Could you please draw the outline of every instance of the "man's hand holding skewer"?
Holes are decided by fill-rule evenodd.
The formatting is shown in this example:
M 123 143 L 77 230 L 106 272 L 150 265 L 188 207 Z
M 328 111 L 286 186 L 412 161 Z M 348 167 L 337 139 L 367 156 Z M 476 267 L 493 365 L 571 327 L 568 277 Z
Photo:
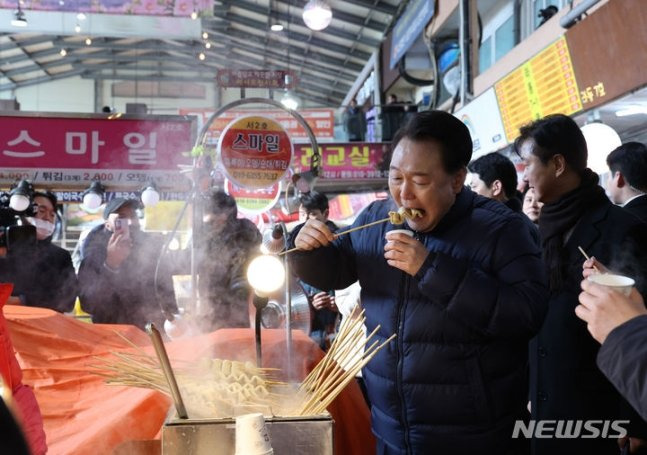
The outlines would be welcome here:
M 300 230 L 295 239 L 295 247 L 301 250 L 312 250 L 320 247 L 329 245 L 335 238 L 333 234 L 326 224 L 316 219 L 309 219 Z

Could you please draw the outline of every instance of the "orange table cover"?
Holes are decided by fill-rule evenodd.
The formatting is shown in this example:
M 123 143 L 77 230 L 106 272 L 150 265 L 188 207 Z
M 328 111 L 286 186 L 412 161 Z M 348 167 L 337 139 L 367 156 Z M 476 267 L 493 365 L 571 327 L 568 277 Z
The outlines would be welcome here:
M 154 356 L 148 336 L 135 326 L 88 324 L 46 309 L 15 306 L 5 306 L 5 314 L 18 359 L 24 373 L 23 382 L 34 389 L 43 417 L 50 454 L 109 454 L 120 444 L 129 441 L 157 439 L 172 401 L 163 394 L 151 390 L 107 385 L 102 378 L 93 374 L 90 365 L 97 362 L 95 358 L 109 356 L 111 351 L 130 349 L 129 345 L 119 334 L 138 345 L 143 346 Z M 352 382 L 328 408 L 334 419 L 335 454 L 375 454 L 375 441 L 370 429 L 370 416 L 357 383 Z M 209 334 L 165 343 L 171 360 L 193 360 L 203 356 L 255 361 L 255 351 L 253 329 L 224 329 Z M 322 351 L 303 332 L 293 331 L 293 370 L 291 379 L 301 381 L 323 356 Z M 280 368 L 285 374 L 287 365 L 285 335 L 284 330 L 262 330 L 263 367 Z

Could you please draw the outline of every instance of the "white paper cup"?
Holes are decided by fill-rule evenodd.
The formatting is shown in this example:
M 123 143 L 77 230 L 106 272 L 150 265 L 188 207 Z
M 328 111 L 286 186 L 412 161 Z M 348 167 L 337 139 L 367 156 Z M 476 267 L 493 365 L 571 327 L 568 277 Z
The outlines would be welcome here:
M 395 229 L 393 230 L 388 231 L 385 233 L 385 237 L 386 239 L 389 235 L 390 234 L 403 234 L 413 237 L 413 231 L 406 229 Z
M 635 285 L 635 281 L 631 278 L 625 276 L 613 274 L 593 274 L 588 277 L 588 281 L 589 280 L 599 285 L 610 287 L 618 291 L 623 293 L 625 295 L 629 295 L 633 286 Z
M 263 415 L 260 413 L 252 413 L 243 415 L 236 417 L 235 432 L 235 455 L 272 455 L 273 451 Z

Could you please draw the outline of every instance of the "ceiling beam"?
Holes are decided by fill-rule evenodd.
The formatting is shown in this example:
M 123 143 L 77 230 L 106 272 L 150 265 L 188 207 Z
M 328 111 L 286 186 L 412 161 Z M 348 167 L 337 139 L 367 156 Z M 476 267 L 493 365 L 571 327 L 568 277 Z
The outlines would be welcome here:
M 344 38 L 353 41 L 358 41 L 370 47 L 374 48 L 380 46 L 380 41 L 367 37 L 357 35 L 335 26 L 331 25 L 317 34 L 329 34 L 340 38 Z M 267 8 L 263 6 L 244 0 L 223 0 L 223 3 L 252 12 L 263 15 L 267 15 Z M 295 24 L 298 20 L 300 25 L 305 26 L 302 22 L 301 14 L 300 13 L 301 9 L 297 8 L 291 9 L 298 12 L 298 15 L 290 13 L 290 15 L 275 10 L 274 15 L 284 23 Z M 227 18 L 236 21 L 238 16 L 230 11 L 227 13 Z M 267 24 L 265 24 L 265 29 L 260 29 L 267 33 L 271 33 Z
M 357 6 L 361 6 L 370 10 L 373 10 L 393 16 L 396 12 L 398 8 L 397 6 L 394 6 L 382 1 L 366 0 L 345 0 L 346 2 Z
M 326 50 L 344 55 L 349 54 L 347 46 L 335 43 L 316 37 L 288 30 L 287 26 L 281 34 L 288 37 L 288 39 L 298 43 L 301 42 L 307 42 L 312 45 Z M 267 27 L 264 23 L 231 12 L 226 15 L 232 22 L 249 27 L 257 32 L 261 32 L 264 36 L 267 31 Z M 369 60 L 371 53 L 355 49 L 350 52 L 351 56 L 363 61 Z M 349 41 L 353 42 L 355 38 L 349 38 Z M 258 36 L 259 33 L 254 34 Z
M 383 33 L 388 25 L 387 23 L 383 23 L 372 19 L 367 19 L 364 17 L 344 12 L 336 8 L 333 12 L 333 19 L 336 21 L 342 21 L 354 25 L 363 26 L 367 28 L 378 32 Z M 292 8 L 290 1 L 282 0 L 278 0 L 277 3 L 285 4 Z M 299 14 L 298 20 L 302 20 L 302 18 Z M 302 9 L 298 8 L 299 12 L 301 13 Z

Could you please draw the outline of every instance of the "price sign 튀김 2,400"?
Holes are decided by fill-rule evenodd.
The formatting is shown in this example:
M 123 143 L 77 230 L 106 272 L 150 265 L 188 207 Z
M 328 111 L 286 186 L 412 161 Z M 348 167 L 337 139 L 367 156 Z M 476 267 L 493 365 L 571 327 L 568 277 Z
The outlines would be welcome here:
M 293 154 L 293 147 L 289 136 L 280 124 L 274 120 L 260 116 L 247 116 L 232 121 L 225 129 L 221 135 L 218 144 L 219 154 L 225 173 L 230 180 L 241 187 L 254 189 L 267 188 L 280 181 L 289 169 Z

